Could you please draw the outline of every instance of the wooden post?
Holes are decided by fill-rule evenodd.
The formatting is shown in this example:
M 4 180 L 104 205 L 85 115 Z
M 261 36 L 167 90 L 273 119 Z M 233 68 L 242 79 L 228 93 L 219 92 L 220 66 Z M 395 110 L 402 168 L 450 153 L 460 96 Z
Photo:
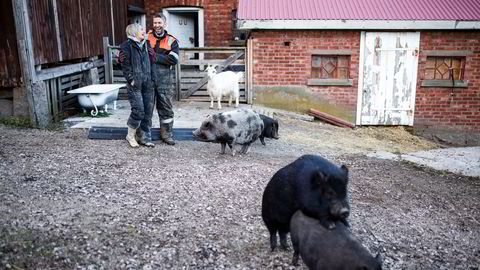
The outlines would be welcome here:
M 176 74 L 176 97 L 177 101 L 180 101 L 181 97 L 181 66 L 180 62 L 175 66 Z
M 82 79 L 81 86 L 86 86 L 94 84 L 99 84 L 99 81 L 98 70 L 96 66 L 93 67 L 84 71 L 82 75 L 83 75 Z M 91 57 L 90 56 L 89 61 L 93 63 L 94 61 L 98 60 L 98 57 L 96 55 L 95 57 Z
M 57 0 L 53 0 L 52 3 L 54 15 L 55 27 L 56 37 L 58 50 L 59 60 L 60 62 L 63 61 L 63 55 L 61 43 L 60 34 L 59 23 L 57 5 Z
M 110 11 L 112 32 L 112 45 L 115 45 L 115 24 L 113 8 L 113 2 L 114 1 L 110 0 Z
M 46 91 L 46 87 L 44 81 L 38 81 L 34 65 L 32 38 L 27 4 L 25 0 L 12 0 L 13 12 L 15 23 L 19 60 L 22 73 L 23 84 L 26 90 L 28 103 L 29 103 L 29 112 L 31 124 L 35 127 L 44 128 L 48 126 L 50 122 L 48 101 Z
M 109 39 L 109 37 L 103 37 L 104 58 L 104 65 L 105 79 L 105 83 L 107 84 L 111 84 L 112 82 L 111 76 L 112 72 L 112 70 L 110 64 L 111 63 L 110 58 Z
M 246 66 L 247 76 L 245 76 L 247 81 L 246 82 L 246 91 L 248 91 L 247 96 L 247 103 L 252 105 L 253 101 L 253 39 L 248 39 L 247 44 L 247 57 Z

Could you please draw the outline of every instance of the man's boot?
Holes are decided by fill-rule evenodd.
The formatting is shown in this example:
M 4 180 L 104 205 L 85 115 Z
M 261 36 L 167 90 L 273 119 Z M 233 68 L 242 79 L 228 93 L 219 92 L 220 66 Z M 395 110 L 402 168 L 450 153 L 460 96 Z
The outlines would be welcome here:
M 151 138 L 150 132 L 146 132 L 141 129 L 137 129 L 137 140 L 140 145 L 143 145 L 149 147 L 153 147 L 155 146 L 152 141 Z
M 136 129 L 128 127 L 128 133 L 126 137 L 126 139 L 128 142 L 130 146 L 134 148 L 139 147 L 139 145 L 135 139 Z
M 161 138 L 166 144 L 171 145 L 175 145 L 175 142 L 173 138 L 173 122 L 169 123 L 163 124 L 161 124 L 160 131 Z

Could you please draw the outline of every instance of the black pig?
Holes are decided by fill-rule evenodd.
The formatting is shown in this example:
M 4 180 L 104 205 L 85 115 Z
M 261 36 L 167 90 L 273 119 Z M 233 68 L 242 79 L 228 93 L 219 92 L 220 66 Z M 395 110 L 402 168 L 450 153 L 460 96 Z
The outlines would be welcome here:
M 347 199 L 348 169 L 343 165 L 340 167 L 319 156 L 313 155 L 304 155 L 292 163 L 277 171 L 267 185 L 264 191 L 262 201 L 262 217 L 266 226 L 270 233 L 270 242 L 272 252 L 276 247 L 277 241 L 276 234 L 278 231 L 280 238 L 280 243 L 283 249 L 287 249 L 286 235 L 289 231 L 289 226 L 291 217 L 297 210 L 301 210 L 309 216 L 319 220 L 324 227 L 331 229 L 335 228 L 335 221 L 339 220 L 343 222 L 348 226 L 346 219 L 348 217 L 350 208 Z
M 334 229 L 329 230 L 320 225 L 318 220 L 306 216 L 301 211 L 297 211 L 291 218 L 290 227 L 290 234 L 294 251 L 292 262 L 294 265 L 298 265 L 299 254 L 309 269 L 329 269 L 333 270 L 348 269 L 377 270 L 382 269 L 380 255 L 373 257 L 370 253 L 348 229 L 343 223 L 337 221 Z
M 264 138 L 268 138 L 279 139 L 278 132 L 279 125 L 277 120 L 274 119 L 262 114 L 259 114 L 260 118 L 262 119 L 264 124 L 264 128 L 259 138 L 261 142 L 264 146 L 266 145 L 264 139 Z

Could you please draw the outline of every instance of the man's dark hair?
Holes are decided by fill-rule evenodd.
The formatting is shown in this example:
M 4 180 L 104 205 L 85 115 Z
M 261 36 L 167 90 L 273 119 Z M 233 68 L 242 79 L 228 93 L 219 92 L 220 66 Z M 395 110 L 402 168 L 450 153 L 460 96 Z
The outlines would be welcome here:
M 166 19 L 166 16 L 161 12 L 157 12 L 159 13 L 155 13 L 153 17 L 154 18 L 161 18 L 164 22 L 168 21 Z

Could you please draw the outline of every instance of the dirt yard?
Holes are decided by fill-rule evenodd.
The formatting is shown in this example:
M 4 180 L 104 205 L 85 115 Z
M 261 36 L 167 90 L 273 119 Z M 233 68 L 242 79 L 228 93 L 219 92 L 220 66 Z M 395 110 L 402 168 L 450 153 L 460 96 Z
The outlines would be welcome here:
M 182 141 L 173 147 L 158 145 L 154 148 L 130 149 L 125 141 L 87 140 L 85 130 L 48 131 L 10 128 L 0 124 L 0 268 L 27 269 L 294 269 L 290 263 L 293 252 L 269 252 L 269 236 L 261 218 L 261 198 L 265 185 L 276 171 L 303 154 L 319 154 L 337 164 L 346 164 L 351 172 L 349 189 L 352 197 L 351 223 L 353 232 L 373 254 L 380 252 L 384 260 L 384 269 L 480 269 L 480 179 L 431 170 L 409 163 L 367 158 L 365 154 L 372 151 L 387 151 L 398 153 L 435 148 L 435 144 L 413 136 L 401 128 L 364 128 L 353 130 L 339 128 L 317 122 L 312 123 L 282 118 L 280 122 L 280 140 L 267 140 L 267 147 L 256 142 L 247 156 L 219 155 L 220 145 L 193 141 Z M 302 262 L 298 269 L 306 269 Z

